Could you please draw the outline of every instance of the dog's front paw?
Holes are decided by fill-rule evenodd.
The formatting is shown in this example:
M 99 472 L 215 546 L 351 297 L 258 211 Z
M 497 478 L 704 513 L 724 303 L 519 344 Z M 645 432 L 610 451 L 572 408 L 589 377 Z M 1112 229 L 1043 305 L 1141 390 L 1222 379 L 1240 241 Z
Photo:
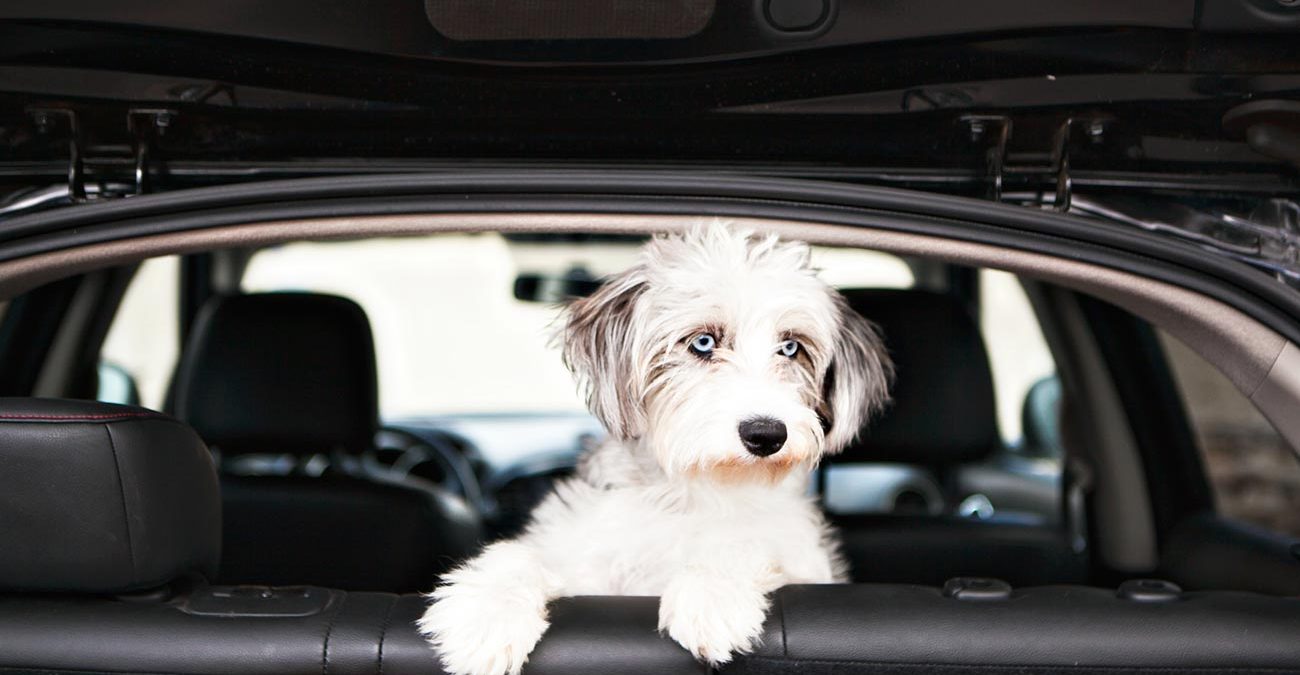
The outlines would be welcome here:
M 734 655 L 750 652 L 758 643 L 769 604 L 766 593 L 761 590 L 728 580 L 711 579 L 700 575 L 684 575 L 671 582 L 661 597 L 659 616 L 659 629 L 687 649 L 698 659 L 715 666 L 728 663 Z
M 548 626 L 545 602 L 529 594 L 515 594 L 458 588 L 455 584 L 437 589 L 432 595 L 432 603 L 418 622 L 419 630 L 438 651 L 443 667 L 453 675 L 517 675 Z

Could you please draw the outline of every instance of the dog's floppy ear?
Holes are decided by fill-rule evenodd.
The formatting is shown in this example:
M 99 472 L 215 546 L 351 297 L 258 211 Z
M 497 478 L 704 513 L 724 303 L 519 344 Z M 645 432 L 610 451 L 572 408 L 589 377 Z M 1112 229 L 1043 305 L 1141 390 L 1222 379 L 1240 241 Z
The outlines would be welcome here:
M 840 327 L 824 383 L 820 413 L 827 428 L 826 435 L 827 452 L 838 452 L 852 442 L 866 422 L 888 402 L 890 385 L 893 379 L 893 364 L 875 326 L 851 308 L 841 297 L 837 299 Z
M 616 439 L 638 438 L 644 432 L 645 418 L 640 382 L 635 381 L 632 325 L 635 303 L 645 289 L 644 273 L 640 267 L 635 267 L 608 280 L 592 295 L 575 301 L 570 305 L 562 336 L 562 351 L 565 364 L 574 373 L 585 392 L 588 407 Z

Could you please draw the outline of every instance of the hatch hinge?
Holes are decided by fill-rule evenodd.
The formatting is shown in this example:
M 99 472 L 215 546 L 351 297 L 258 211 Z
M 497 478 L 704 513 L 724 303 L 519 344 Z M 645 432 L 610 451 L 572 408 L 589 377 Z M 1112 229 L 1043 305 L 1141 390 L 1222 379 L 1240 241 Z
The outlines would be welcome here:
M 1002 201 L 1002 197 L 1006 151 L 1012 128 L 1012 119 L 1002 115 L 965 115 L 960 120 L 969 127 L 972 141 L 978 142 L 987 136 L 993 139 L 993 143 L 986 151 L 986 199 L 997 202 Z
M 993 201 L 1002 201 L 1008 175 L 1024 176 L 1029 183 L 1044 181 L 1055 186 L 1050 203 L 1055 210 L 1065 212 L 1069 210 L 1072 197 L 1071 154 L 1083 131 L 1090 142 L 1102 142 L 1110 117 L 1067 117 L 1057 128 L 1053 135 L 1046 165 L 1008 165 L 1007 160 L 1007 147 L 1012 135 L 1013 123 L 1009 117 L 1002 115 L 967 115 L 960 118 L 970 131 L 972 141 L 978 142 L 987 137 L 992 139 L 986 153 L 986 197 Z M 1041 206 L 1049 202 L 1044 194 L 1035 204 Z
M 83 201 L 87 199 L 84 173 L 82 128 L 77 113 L 71 109 L 37 107 L 28 110 L 38 133 L 42 135 L 52 135 L 60 132 L 66 135 L 68 147 L 67 196 L 73 202 Z
M 151 163 L 158 160 L 153 156 L 156 142 L 166 131 L 177 114 L 175 110 L 163 108 L 131 108 L 127 114 L 127 127 L 133 138 L 133 148 L 134 170 L 133 174 L 134 194 L 145 194 L 151 190 Z
M 68 150 L 67 187 L 63 197 L 74 203 L 97 199 L 129 196 L 147 193 L 155 187 L 153 176 L 163 174 L 163 168 L 156 156 L 157 142 L 178 114 L 175 110 L 164 108 L 129 108 L 125 119 L 127 131 L 131 139 L 131 166 L 133 171 L 129 178 L 114 175 L 111 167 L 123 165 L 121 156 L 88 157 L 84 126 L 77 112 L 73 109 L 53 107 L 32 107 L 28 112 L 39 134 L 49 136 L 60 134 L 66 138 Z M 87 164 L 98 167 L 96 182 L 87 181 Z

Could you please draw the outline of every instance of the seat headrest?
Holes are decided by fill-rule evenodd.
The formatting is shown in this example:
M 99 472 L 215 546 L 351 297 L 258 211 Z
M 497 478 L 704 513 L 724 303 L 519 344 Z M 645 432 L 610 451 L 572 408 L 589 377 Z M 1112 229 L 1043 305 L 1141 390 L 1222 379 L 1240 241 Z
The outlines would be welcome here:
M 152 588 L 194 573 L 213 579 L 221 556 L 221 506 L 219 488 L 210 453 L 193 430 L 171 418 L 145 409 L 92 402 L 46 399 L 0 398 L 0 592 L 52 592 L 117 593 Z
M 215 298 L 200 311 L 176 372 L 173 412 L 196 429 L 208 444 L 226 454 L 257 453 L 315 454 L 336 451 L 359 453 L 371 445 L 378 426 L 377 376 L 372 334 L 365 312 L 353 301 L 334 296 L 302 293 L 263 293 Z
M 945 294 L 915 290 L 858 289 L 842 291 L 852 308 L 879 326 L 897 371 L 892 404 L 864 429 L 856 442 L 832 460 L 841 463 L 864 462 L 892 462 L 938 466 L 981 460 L 994 452 L 1001 442 L 996 423 L 993 380 L 986 349 L 974 317 L 956 298 Z

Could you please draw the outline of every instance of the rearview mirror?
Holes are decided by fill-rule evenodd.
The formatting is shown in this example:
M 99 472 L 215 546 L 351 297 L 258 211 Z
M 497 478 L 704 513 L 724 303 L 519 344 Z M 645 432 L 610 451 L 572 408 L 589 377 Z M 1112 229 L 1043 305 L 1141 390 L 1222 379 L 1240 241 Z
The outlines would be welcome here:
M 572 267 L 561 275 L 533 273 L 520 274 L 516 277 L 513 291 L 516 299 L 529 302 L 560 303 L 587 296 L 595 292 L 601 285 L 601 280 L 596 278 L 584 267 Z

